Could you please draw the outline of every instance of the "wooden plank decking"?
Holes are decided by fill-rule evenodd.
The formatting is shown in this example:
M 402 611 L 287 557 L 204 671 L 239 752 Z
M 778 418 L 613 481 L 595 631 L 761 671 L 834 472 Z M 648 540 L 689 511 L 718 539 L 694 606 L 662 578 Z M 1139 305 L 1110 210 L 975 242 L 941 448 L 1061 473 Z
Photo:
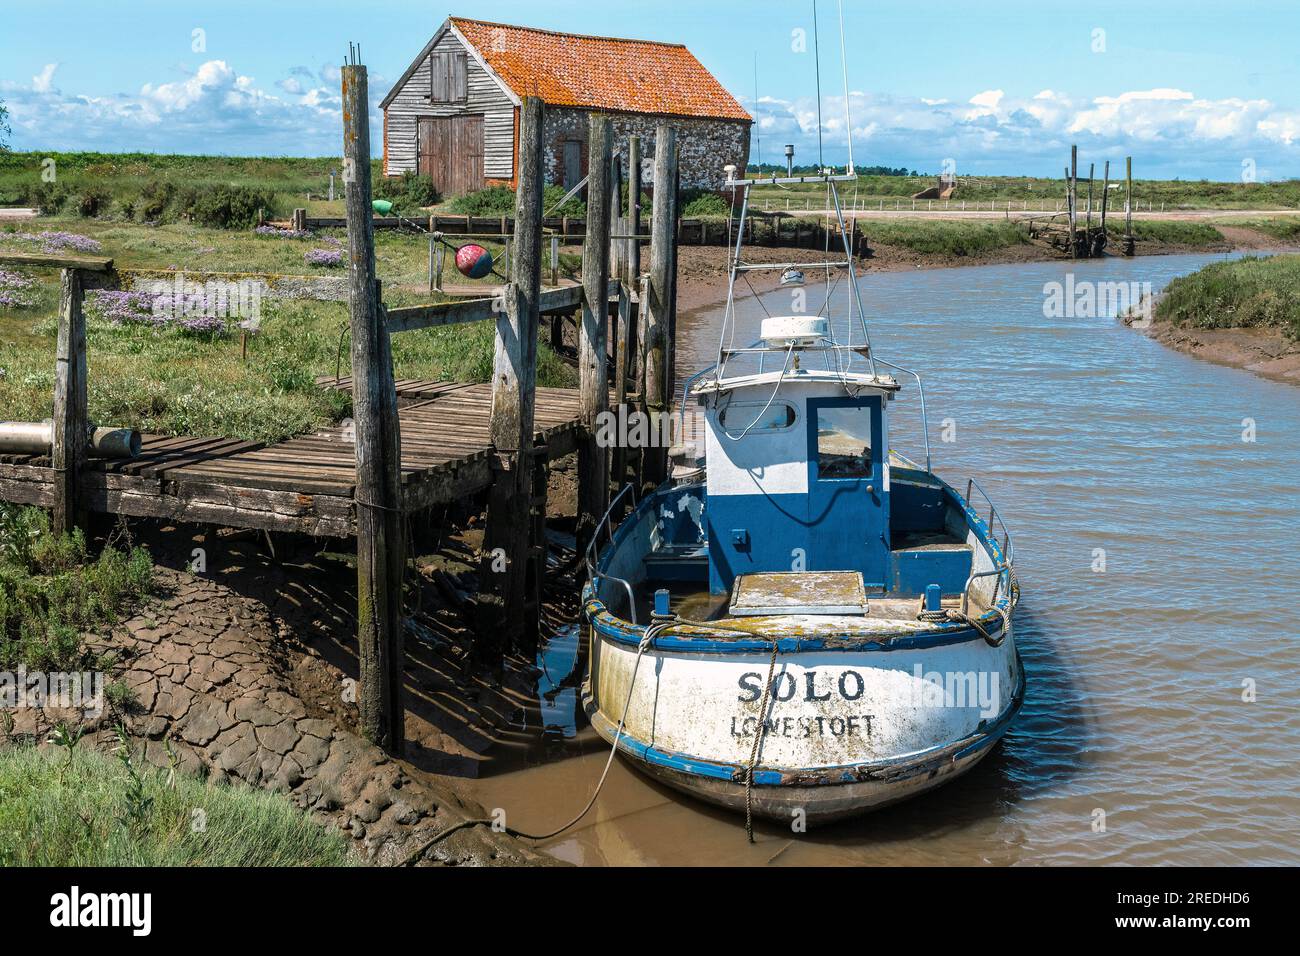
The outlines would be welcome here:
M 268 446 L 229 439 L 145 436 L 141 456 L 131 461 L 89 460 L 81 485 L 92 511 L 346 538 L 354 533 L 355 451 L 346 429 L 338 426 Z M 491 485 L 493 448 L 490 438 L 491 385 L 399 379 L 403 505 L 412 511 L 471 494 Z M 575 450 L 578 430 L 578 392 L 569 389 L 537 388 L 535 441 L 545 443 L 548 456 L 559 457 Z M 55 475 L 47 456 L 0 456 L 0 500 L 50 507 L 53 501 Z M 321 380 L 322 387 L 350 389 L 350 378 Z

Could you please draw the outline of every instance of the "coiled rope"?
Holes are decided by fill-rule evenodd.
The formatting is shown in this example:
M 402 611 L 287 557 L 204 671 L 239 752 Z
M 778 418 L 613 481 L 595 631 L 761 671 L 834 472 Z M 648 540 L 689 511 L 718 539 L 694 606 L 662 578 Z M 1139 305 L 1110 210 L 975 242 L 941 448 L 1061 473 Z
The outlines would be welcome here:
M 1019 599 L 1019 585 L 1013 566 L 1009 564 L 1006 567 L 1008 574 L 1008 599 L 1006 608 L 996 603 L 992 608 L 1002 620 L 1002 628 L 996 639 L 978 617 L 972 617 L 959 610 L 953 609 L 943 609 L 932 611 L 924 609 L 924 597 L 915 619 L 927 623 L 950 623 L 963 624 L 971 627 L 979 633 L 990 646 L 997 647 L 1002 645 L 1011 633 L 1012 623 L 1012 612 Z

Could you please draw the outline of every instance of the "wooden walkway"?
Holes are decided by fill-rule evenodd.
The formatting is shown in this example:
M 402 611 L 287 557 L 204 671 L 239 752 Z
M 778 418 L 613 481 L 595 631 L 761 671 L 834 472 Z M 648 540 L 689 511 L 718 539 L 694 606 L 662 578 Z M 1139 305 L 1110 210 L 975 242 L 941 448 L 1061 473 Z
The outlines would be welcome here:
M 131 461 L 88 460 L 81 486 L 91 511 L 345 538 L 354 534 L 355 450 L 348 428 L 338 426 L 271 445 L 212 438 L 145 436 L 141 456 Z M 491 385 L 398 380 L 403 506 L 410 512 L 475 493 L 491 485 L 493 449 L 489 434 Z M 579 401 L 577 390 L 539 387 L 536 391 L 535 441 L 551 458 L 570 454 L 577 446 Z M 0 456 L 0 500 L 50 507 L 54 500 L 54 473 L 48 457 Z M 351 379 L 327 377 L 321 386 L 351 390 Z

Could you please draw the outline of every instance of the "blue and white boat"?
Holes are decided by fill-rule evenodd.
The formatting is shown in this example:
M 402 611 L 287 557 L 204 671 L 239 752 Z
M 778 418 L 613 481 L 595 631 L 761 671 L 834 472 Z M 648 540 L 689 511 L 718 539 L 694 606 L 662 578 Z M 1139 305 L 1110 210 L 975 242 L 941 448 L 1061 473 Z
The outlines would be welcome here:
M 685 384 L 681 415 L 697 405 L 703 447 L 675 451 L 674 476 L 638 503 L 616 528 L 604 522 L 588 550 L 590 577 L 582 599 L 591 642 L 583 702 L 594 729 L 639 769 L 702 800 L 767 818 L 812 823 L 846 817 L 927 791 L 969 770 L 992 750 L 1021 708 L 1025 679 L 1011 628 L 1019 591 L 1012 565 L 1011 538 L 999 514 L 972 479 L 961 493 L 932 470 L 921 377 L 873 355 L 848 241 L 820 267 L 848 282 L 849 314 L 839 323 L 828 313 L 834 282 L 828 281 L 821 311 L 764 318 L 759 340 L 741 348 L 720 345 L 717 363 Z M 896 374 L 915 385 L 925 449 L 924 466 L 891 450 L 890 406 L 906 393 Z M 784 272 L 795 265 L 747 263 L 737 239 L 722 337 L 725 344 L 737 335 L 736 281 L 762 269 Z M 763 179 L 762 184 L 821 181 L 838 211 L 840 185 L 853 176 Z M 745 211 L 754 180 L 732 181 Z

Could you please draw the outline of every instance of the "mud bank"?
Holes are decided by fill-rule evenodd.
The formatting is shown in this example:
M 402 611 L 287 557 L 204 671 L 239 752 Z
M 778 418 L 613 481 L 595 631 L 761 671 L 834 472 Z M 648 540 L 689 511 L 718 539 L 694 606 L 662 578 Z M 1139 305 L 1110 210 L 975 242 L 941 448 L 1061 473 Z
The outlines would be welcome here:
M 117 745 L 113 729 L 121 718 L 140 756 L 157 767 L 182 769 L 216 783 L 272 789 L 351 839 L 357 858 L 374 865 L 545 866 L 559 862 L 526 841 L 474 821 L 492 819 L 494 813 L 469 797 L 466 781 L 521 744 L 517 728 L 529 726 L 537 680 L 532 660 L 510 655 L 500 673 L 478 674 L 469 666 L 479 520 L 471 513 L 431 515 L 408 578 L 405 689 L 407 752 L 397 760 L 357 735 L 355 569 L 349 553 L 333 554 L 307 539 L 135 522 L 131 532 L 154 560 L 159 593 L 134 615 L 93 642 L 121 662 L 111 677 L 130 688 L 130 703 L 87 722 L 82 714 L 52 710 L 22 710 L 10 733 L 16 739 L 43 741 L 61 720 L 83 725 L 83 744 L 108 749 Z M 564 618 L 574 611 L 551 602 L 547 613 Z M 465 825 L 434 844 L 431 838 L 456 825 Z
M 1170 322 L 1157 319 L 1145 328 L 1131 315 L 1121 321 L 1164 345 L 1187 355 L 1220 365 L 1243 369 L 1269 379 L 1300 386 L 1300 342 L 1290 339 L 1278 330 L 1258 328 L 1196 329 L 1175 326 Z
M 1061 260 L 1061 252 L 1043 244 L 1028 243 L 965 256 L 953 256 L 919 253 L 902 246 L 872 243 L 872 256 L 859 262 L 858 276 L 867 276 L 874 272 L 894 272 L 907 270 L 1040 262 Z M 729 249 L 722 247 L 684 247 L 679 248 L 679 272 L 678 305 L 684 312 L 720 306 L 727 299 Z M 1139 244 L 1137 252 L 1140 256 L 1232 251 L 1236 249 L 1254 250 L 1271 248 L 1269 237 L 1246 228 L 1231 227 L 1220 229 L 1226 236 L 1221 246 L 1201 247 L 1146 241 Z M 822 251 L 800 248 L 745 247 L 747 262 L 810 263 L 827 257 Z M 765 293 L 777 287 L 777 273 L 754 273 L 749 280 L 756 292 Z M 805 273 L 808 283 L 823 283 L 826 274 L 810 270 Z M 749 285 L 741 285 L 737 294 L 750 294 Z

